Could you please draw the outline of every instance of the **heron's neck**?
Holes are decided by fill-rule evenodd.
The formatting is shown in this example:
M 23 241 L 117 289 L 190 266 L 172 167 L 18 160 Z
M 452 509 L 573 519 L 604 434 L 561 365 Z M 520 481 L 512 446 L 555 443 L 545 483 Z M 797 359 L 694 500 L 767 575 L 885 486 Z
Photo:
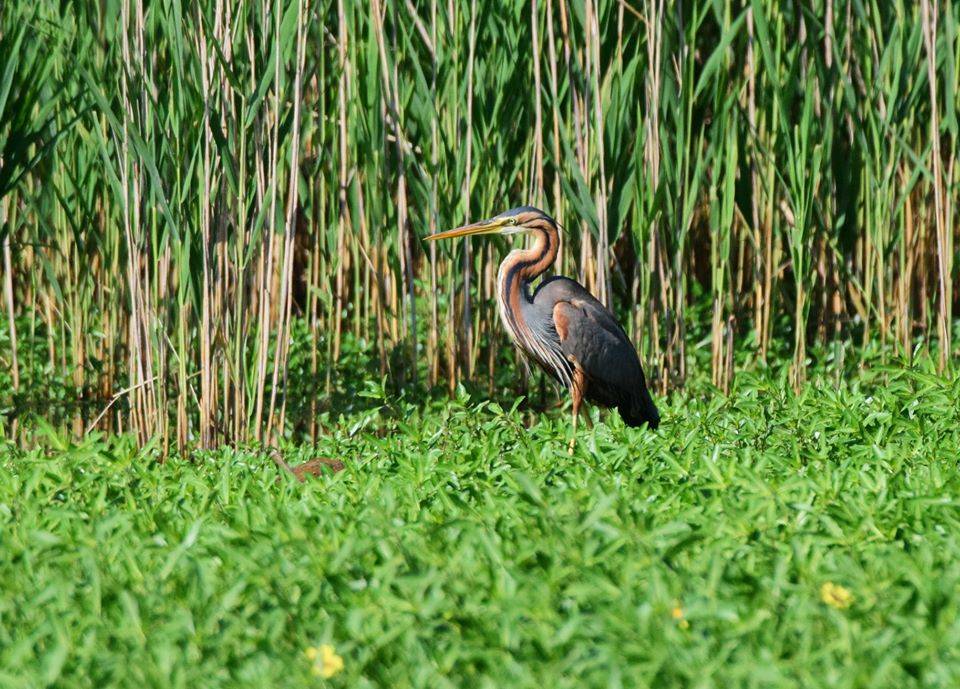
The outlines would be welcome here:
M 555 260 L 559 249 L 559 235 L 556 227 L 551 223 L 544 221 L 538 221 L 532 234 L 533 242 L 528 248 L 513 250 L 501 264 L 500 276 L 501 286 L 519 290 L 527 283 L 544 273 Z M 504 280 L 514 274 L 516 279 L 506 281 Z
M 503 322 L 514 340 L 522 339 L 526 328 L 521 308 L 531 300 L 526 290 L 528 283 L 546 271 L 556 258 L 559 248 L 559 235 L 556 227 L 545 221 L 539 221 L 532 233 L 534 240 L 530 248 L 513 250 L 501 264 L 498 276 L 498 304 Z

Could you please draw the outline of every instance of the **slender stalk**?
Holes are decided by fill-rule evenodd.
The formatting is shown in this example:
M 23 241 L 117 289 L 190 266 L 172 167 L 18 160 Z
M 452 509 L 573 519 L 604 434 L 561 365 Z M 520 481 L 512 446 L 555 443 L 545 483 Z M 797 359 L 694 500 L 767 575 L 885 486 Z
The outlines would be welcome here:
M 2 244 L 3 260 L 3 282 L 4 296 L 8 319 L 8 329 L 11 349 L 10 356 L 12 385 L 14 393 L 18 392 L 20 385 L 20 376 L 18 356 L 18 343 L 15 316 L 15 308 L 13 288 L 13 264 L 10 243 L 10 233 L 9 228 L 4 236 Z M 7 198 L 1 198 L 0 203 L 0 228 L 4 227 L 7 219 L 6 214 Z
M 950 314 L 952 299 L 952 282 L 947 251 L 949 225 L 950 221 L 945 212 L 943 169 L 940 142 L 940 125 L 937 86 L 937 28 L 939 9 L 935 4 L 931 7 L 931 0 L 921 0 L 921 10 L 924 44 L 927 55 L 927 78 L 930 102 L 930 113 L 931 167 L 934 204 L 933 210 L 936 236 L 938 302 L 937 323 L 939 338 L 939 368 L 942 372 L 948 368 L 952 348 Z

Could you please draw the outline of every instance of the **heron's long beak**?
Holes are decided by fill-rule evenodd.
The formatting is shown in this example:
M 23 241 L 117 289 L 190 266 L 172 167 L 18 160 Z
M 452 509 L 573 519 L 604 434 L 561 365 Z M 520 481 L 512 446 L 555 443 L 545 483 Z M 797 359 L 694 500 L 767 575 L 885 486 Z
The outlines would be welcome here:
M 493 218 L 466 225 L 453 229 L 436 233 L 425 238 L 427 241 L 453 238 L 474 235 L 498 233 L 507 223 L 507 219 L 501 218 Z

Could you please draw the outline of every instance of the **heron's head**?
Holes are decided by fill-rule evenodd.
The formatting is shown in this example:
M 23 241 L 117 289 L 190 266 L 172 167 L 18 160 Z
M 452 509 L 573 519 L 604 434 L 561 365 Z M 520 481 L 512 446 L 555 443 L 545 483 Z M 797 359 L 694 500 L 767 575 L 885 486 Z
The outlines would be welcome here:
M 428 236 L 425 240 L 434 240 L 454 238 L 472 235 L 491 234 L 509 235 L 533 231 L 545 222 L 552 226 L 557 227 L 556 221 L 544 212 L 531 206 L 521 206 L 504 212 L 491 218 Z

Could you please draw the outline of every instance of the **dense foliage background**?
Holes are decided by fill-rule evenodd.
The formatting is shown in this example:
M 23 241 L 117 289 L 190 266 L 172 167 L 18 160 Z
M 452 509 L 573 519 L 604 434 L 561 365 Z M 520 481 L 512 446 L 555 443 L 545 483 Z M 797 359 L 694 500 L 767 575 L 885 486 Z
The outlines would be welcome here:
M 957 2 L 938 0 L 688 0 L 152 0 L 0 2 L 0 687 L 311 687 L 956 687 L 960 682 L 960 473 L 960 379 L 957 374 L 958 68 Z M 565 230 L 557 270 L 576 277 L 614 309 L 638 345 L 664 418 L 661 430 L 634 429 L 592 407 L 568 456 L 569 422 L 540 376 L 527 377 L 500 327 L 491 295 L 505 240 L 424 246 L 423 235 L 525 203 L 548 209 Z M 345 468 L 299 483 L 276 465 L 335 459 Z M 315 658 L 332 654 L 343 664 L 318 669 Z
M 663 431 L 625 428 L 614 415 L 581 430 L 576 455 L 567 456 L 568 420 L 547 416 L 529 429 L 521 411 L 459 398 L 425 405 L 368 391 L 369 409 L 349 413 L 320 438 L 316 449 L 283 445 L 290 463 L 322 454 L 344 458 L 346 470 L 299 485 L 260 453 L 221 449 L 159 464 L 131 438 L 107 438 L 97 432 L 73 444 L 53 431 L 37 435 L 37 449 L 0 453 L 0 683 L 5 687 L 457 687 L 829 687 L 887 689 L 954 687 L 960 682 L 960 473 L 960 380 L 947 382 L 929 365 L 906 370 L 872 361 L 869 373 L 834 383 L 833 372 L 814 370 L 799 396 L 789 390 L 788 371 L 738 374 L 729 397 L 714 395 L 704 374 L 663 404 Z M 305 650 L 328 643 L 343 659 L 343 670 L 328 681 L 313 676 Z
M 518 394 L 528 388 L 498 323 L 491 294 L 504 241 L 425 248 L 422 235 L 527 202 L 548 209 L 565 228 L 558 269 L 576 277 L 618 312 L 640 348 L 658 392 L 682 386 L 692 362 L 689 347 L 707 347 L 713 384 L 728 390 L 735 371 L 783 354 L 792 357 L 791 383 L 799 389 L 811 356 L 842 358 L 852 344 L 876 342 L 899 359 L 929 353 L 942 371 L 951 366 L 957 270 L 958 4 L 950 1 L 819 0 L 815 2 L 615 0 L 280 0 L 255 3 L 109 0 L 95 3 L 5 2 L 0 10 L 0 233 L 3 255 L 3 433 L 44 415 L 78 434 L 92 427 L 163 439 L 163 447 L 270 439 L 292 432 L 317 438 L 317 415 L 350 391 L 342 376 L 360 370 L 401 390 L 465 383 Z

